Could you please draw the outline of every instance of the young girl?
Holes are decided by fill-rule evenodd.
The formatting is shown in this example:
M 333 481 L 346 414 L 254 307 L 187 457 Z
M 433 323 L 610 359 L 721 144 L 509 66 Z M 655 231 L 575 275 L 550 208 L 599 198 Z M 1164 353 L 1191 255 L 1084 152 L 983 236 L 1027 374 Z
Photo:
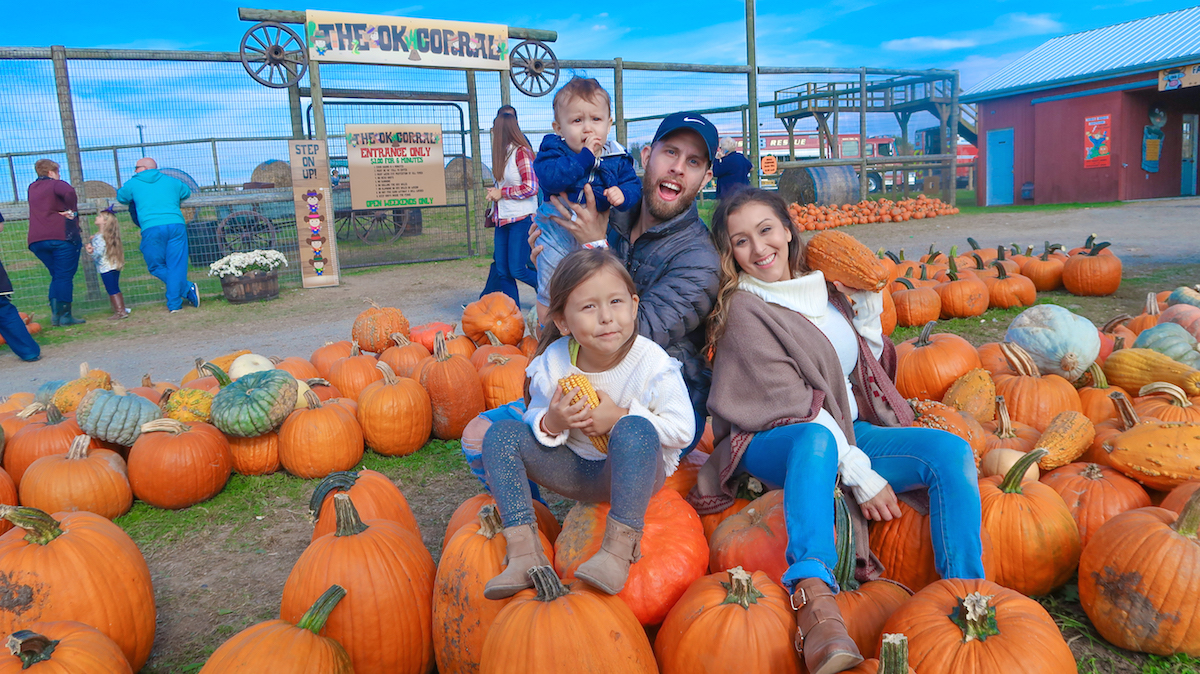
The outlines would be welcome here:
M 840 591 L 831 571 L 836 564 L 833 491 L 839 477 L 869 520 L 889 520 L 900 515 L 895 492 L 928 488 L 936 569 L 944 578 L 981 578 L 981 509 L 973 454 L 964 440 L 944 431 L 911 427 L 912 410 L 893 385 L 895 352 L 881 328 L 882 296 L 878 293 L 848 290 L 805 267 L 805 248 L 778 194 L 749 188 L 723 200 L 713 216 L 712 238 L 721 258 L 721 285 L 709 327 L 709 345 L 714 347 L 712 387 L 707 405 L 713 419 L 714 451 L 702 469 L 689 499 L 701 514 L 720 511 L 733 501 L 732 488 L 739 475 L 748 473 L 771 488 L 783 488 L 788 537 L 784 582 L 798 611 L 796 643 L 811 674 L 831 674 L 849 669 L 863 659 L 847 633 L 833 595 Z
M 104 210 L 96 215 L 95 222 L 98 231 L 86 246 L 87 252 L 92 256 L 98 272 L 110 297 L 110 303 L 114 312 L 110 320 L 126 319 L 130 311 L 125 306 L 119 284 L 119 278 L 125 262 L 118 219 L 111 210 Z
M 638 559 L 645 512 L 651 497 L 677 467 L 681 451 L 694 438 L 695 419 L 679 364 L 654 342 L 637 334 L 637 297 L 631 277 L 620 262 L 607 251 L 583 249 L 564 257 L 551 279 L 549 316 L 535 357 L 527 368 L 527 410 L 523 421 L 509 420 L 495 422 L 483 437 L 483 465 L 505 527 L 508 567 L 485 586 L 485 598 L 500 599 L 532 586 L 528 569 L 549 563 L 540 547 L 528 480 L 579 501 L 612 503 L 600 552 L 579 566 L 575 576 L 612 595 L 623 589 L 630 564 Z M 593 409 L 585 398 L 572 404 L 580 390 L 573 385 L 565 394 L 558 383 L 570 375 L 583 375 L 595 389 L 600 403 Z

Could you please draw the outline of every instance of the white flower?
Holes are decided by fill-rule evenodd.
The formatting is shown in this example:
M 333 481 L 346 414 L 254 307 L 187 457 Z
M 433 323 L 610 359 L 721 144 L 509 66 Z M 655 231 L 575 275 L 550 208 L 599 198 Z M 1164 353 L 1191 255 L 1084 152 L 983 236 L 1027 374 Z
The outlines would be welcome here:
M 239 276 L 252 271 L 270 271 L 288 264 L 285 256 L 280 252 L 273 250 L 253 250 L 255 251 L 233 253 L 218 260 L 210 265 L 209 276 L 216 276 L 222 278 L 226 276 Z

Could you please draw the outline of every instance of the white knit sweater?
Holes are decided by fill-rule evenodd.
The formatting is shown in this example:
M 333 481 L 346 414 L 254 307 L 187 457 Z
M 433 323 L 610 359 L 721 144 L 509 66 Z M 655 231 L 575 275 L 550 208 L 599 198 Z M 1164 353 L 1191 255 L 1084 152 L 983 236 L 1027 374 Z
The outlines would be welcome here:
M 739 288 L 760 297 L 765 301 L 801 313 L 826 335 L 836 352 L 844 373 L 852 419 L 857 420 L 858 411 L 849 376 L 858 363 L 858 345 L 854 334 L 856 330 L 866 341 L 877 359 L 883 351 L 882 317 L 882 294 L 856 290 L 847 294 L 856 312 L 852 326 L 830 301 L 824 276 L 819 270 L 797 278 L 766 284 L 744 273 L 739 277 Z M 814 421 L 830 430 L 837 441 L 840 473 L 844 484 L 852 488 L 857 500 L 861 503 L 875 496 L 888 483 L 871 468 L 870 459 L 861 449 L 850 444 L 839 424 L 827 410 L 822 409 Z
M 629 409 L 629 414 L 641 416 L 649 420 L 657 429 L 667 475 L 671 475 L 677 467 L 682 449 L 692 442 L 695 432 L 695 417 L 681 372 L 681 364 L 654 342 L 639 335 L 625 358 L 612 369 L 599 373 L 585 372 L 572 365 L 568 347 L 569 337 L 564 337 L 550 345 L 545 352 L 531 362 L 525 371 L 530 379 L 530 402 L 523 419 L 532 427 L 535 436 L 544 446 L 555 447 L 565 444 L 580 457 L 589 460 L 605 460 L 606 456 L 595 449 L 589 438 L 576 428 L 555 435 L 549 435 L 542 431 L 541 422 L 561 378 L 576 373 L 585 375 L 596 390 L 607 393 L 619 407 Z

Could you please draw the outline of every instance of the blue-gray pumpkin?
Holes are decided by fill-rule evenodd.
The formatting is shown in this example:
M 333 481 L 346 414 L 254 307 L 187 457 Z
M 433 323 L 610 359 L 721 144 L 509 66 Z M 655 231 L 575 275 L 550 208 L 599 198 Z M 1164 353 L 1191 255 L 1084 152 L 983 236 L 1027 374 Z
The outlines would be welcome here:
M 54 396 L 60 388 L 68 382 L 68 380 L 53 380 L 45 383 L 40 386 L 35 393 L 35 401 L 48 406 L 53 400 Z
M 1174 360 L 1194 368 L 1200 369 L 1200 351 L 1197 351 L 1197 341 L 1184 327 L 1172 322 L 1165 322 L 1143 330 L 1138 336 L 1133 345 L 1134 348 L 1148 348 L 1168 356 Z
M 1185 304 L 1200 307 L 1200 285 L 1190 287 L 1184 286 L 1178 287 L 1170 293 L 1167 299 L 1167 305 L 1172 306 L 1178 304 Z
M 210 417 L 210 422 L 227 435 L 238 437 L 256 437 L 264 434 L 279 426 L 293 410 L 297 401 L 298 382 L 290 373 L 280 370 L 267 370 L 248 374 L 220 390 L 213 399 Z
M 140 436 L 142 424 L 162 417 L 159 407 L 142 397 L 134 394 L 128 394 L 122 387 L 112 391 L 98 389 L 91 391 L 84 396 L 76 410 L 76 420 L 82 431 L 95 438 L 128 447 Z
M 1047 304 L 1034 306 L 1025 310 L 1012 321 L 1006 333 L 1004 341 L 1017 344 L 1028 353 L 1042 374 L 1056 374 L 1072 382 L 1078 379 L 1097 358 L 1100 348 L 1099 334 L 1094 324 L 1088 319 L 1060 306 Z

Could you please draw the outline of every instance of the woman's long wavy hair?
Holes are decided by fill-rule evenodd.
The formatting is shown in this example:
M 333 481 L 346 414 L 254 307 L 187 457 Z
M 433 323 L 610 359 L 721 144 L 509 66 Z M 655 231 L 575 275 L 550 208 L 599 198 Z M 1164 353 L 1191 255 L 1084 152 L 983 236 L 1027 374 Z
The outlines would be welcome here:
M 569 254 L 558 264 L 550 280 L 548 290 L 550 298 L 545 325 L 542 329 L 534 358 L 538 357 L 552 344 L 563 336 L 554 320 L 563 318 L 569 297 L 576 288 L 596 274 L 604 270 L 612 270 L 625 285 L 631 296 L 636 296 L 636 287 L 628 271 L 616 256 L 605 249 L 580 249 Z M 620 350 L 620 359 L 624 358 L 635 342 L 639 331 L 635 328 L 630 337 Z M 527 376 L 525 384 L 525 401 L 529 403 L 529 380 Z
M 499 109 L 492 128 L 492 171 L 496 184 L 500 184 L 504 176 L 504 172 L 510 149 L 513 145 L 522 146 L 532 151 L 529 141 L 519 127 L 515 109 L 510 106 L 504 106 Z
M 725 331 L 730 301 L 737 288 L 741 269 L 734 257 L 729 235 L 728 218 L 749 204 L 761 204 L 770 208 L 782 224 L 791 231 L 792 238 L 788 245 L 788 259 L 793 278 L 808 272 L 805 244 L 790 217 L 785 202 L 777 193 L 748 187 L 720 201 L 713 215 L 710 235 L 719 254 L 720 266 L 720 283 L 714 309 L 708 318 L 706 352 L 711 362 L 715 357 L 717 345 Z

